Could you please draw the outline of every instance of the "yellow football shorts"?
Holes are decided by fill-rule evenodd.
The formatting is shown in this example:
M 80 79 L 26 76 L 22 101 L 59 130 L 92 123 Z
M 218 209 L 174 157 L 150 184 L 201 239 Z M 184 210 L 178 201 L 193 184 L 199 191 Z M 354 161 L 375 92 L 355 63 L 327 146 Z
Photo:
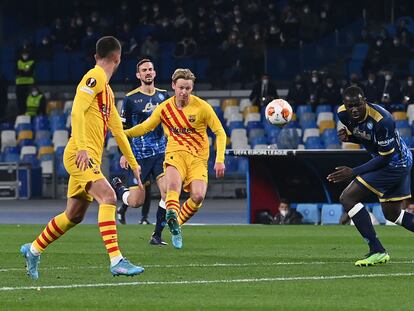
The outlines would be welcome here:
M 76 198 L 86 200 L 90 202 L 93 202 L 93 197 L 87 193 L 86 188 L 88 183 L 97 181 L 97 180 L 105 178 L 101 171 L 99 163 L 92 159 L 90 160 L 89 167 L 84 171 L 80 170 L 76 165 L 76 153 L 72 152 L 67 152 L 65 151 L 63 161 L 65 168 L 70 176 L 69 178 L 67 196 L 69 198 Z
M 189 192 L 190 190 L 190 183 L 194 180 L 202 180 L 208 183 L 208 169 L 207 160 L 194 156 L 190 153 L 185 151 L 176 151 L 174 152 L 170 152 L 165 154 L 164 168 L 164 172 L 168 165 L 174 166 L 178 171 L 182 178 L 184 191 Z

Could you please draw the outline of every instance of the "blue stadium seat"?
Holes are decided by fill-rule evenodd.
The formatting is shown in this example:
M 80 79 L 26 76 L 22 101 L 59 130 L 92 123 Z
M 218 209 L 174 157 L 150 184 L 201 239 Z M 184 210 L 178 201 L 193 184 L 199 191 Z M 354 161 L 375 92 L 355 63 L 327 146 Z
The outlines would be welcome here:
M 34 145 L 34 140 L 32 139 L 22 139 L 18 144 L 20 148 L 24 146 L 34 146 L 35 144 Z
M 35 116 L 32 121 L 33 123 L 33 127 L 35 131 L 44 130 L 49 130 L 49 120 L 47 116 L 41 115 L 37 115 L 39 116 Z
M 255 145 L 258 145 L 267 144 L 267 138 L 264 136 L 260 136 L 262 137 L 253 137 L 250 142 L 251 142 L 251 146 L 253 149 Z
M 206 73 L 207 75 L 207 70 L 209 66 L 209 62 L 208 58 L 197 58 L 195 62 L 195 74 L 198 80 L 203 81 L 205 81 L 207 78 Z
M 305 149 L 324 149 L 324 145 L 320 137 L 312 136 L 306 139 L 305 145 Z
M 408 120 L 396 120 L 395 123 L 396 123 L 396 127 L 399 128 L 410 128 L 410 126 L 408 122 Z
M 10 122 L 2 122 L 4 123 L 0 123 L 0 132 L 4 130 L 14 130 L 14 124 Z
M 20 163 L 30 164 L 33 167 L 39 167 L 40 165 L 40 163 L 35 154 L 25 154 L 20 161 Z
M 319 224 L 320 222 L 320 212 L 317 204 L 313 204 L 299 203 L 295 209 L 303 215 L 303 223 L 312 224 Z
M 35 70 L 36 82 L 51 82 L 52 80 L 52 61 L 40 60 L 36 63 Z
M 317 124 L 315 120 L 302 120 L 304 121 L 300 121 L 301 126 L 303 130 L 307 129 L 308 128 L 318 128 Z
M 56 131 L 57 130 L 62 130 L 66 129 L 66 120 L 64 115 L 62 114 L 58 115 L 54 115 L 50 116 L 50 128 L 52 132 Z
M 231 122 L 230 122 L 228 127 L 230 134 L 233 129 L 241 128 L 245 128 L 244 127 L 243 121 L 233 121 Z
M 281 129 L 280 127 L 272 126 L 270 127 L 272 128 L 266 129 L 266 131 L 267 137 L 270 138 L 278 137 L 278 136 L 280 133 Z
M 32 130 L 32 125 L 29 123 L 19 123 L 16 128 L 17 134 L 17 136 L 19 132 L 25 130 Z
M 53 81 L 58 82 L 65 82 L 69 80 L 69 53 L 65 52 L 58 52 L 60 53 L 55 53 L 53 57 L 52 72 L 52 77 Z
M 263 129 L 263 126 L 261 122 L 259 121 L 252 121 L 248 122 L 246 127 L 248 132 L 249 131 L 252 129 L 259 128 Z
M 240 157 L 238 160 L 238 172 L 247 174 L 249 166 L 248 162 L 249 163 L 248 159 L 244 157 Z
M 332 107 L 333 106 L 324 104 L 322 105 L 318 105 L 316 108 L 316 115 L 317 115 L 322 112 L 330 112 L 332 111 Z
M 321 223 L 322 225 L 331 224 L 339 224 L 340 219 L 342 214 L 343 214 L 343 208 L 341 204 L 324 204 L 322 205 L 321 214 Z
M 6 162 L 19 162 L 20 160 L 20 155 L 18 153 L 10 152 L 6 153 L 6 151 L 3 156 L 3 161 Z
M 413 145 L 413 137 L 411 136 L 403 136 L 401 137 L 404 142 L 406 143 L 407 147 L 411 148 Z
M 372 206 L 372 212 L 373 214 L 376 218 L 380 224 L 385 224 L 386 222 L 385 216 L 384 216 L 381 205 L 380 204 L 376 204 Z
M 300 120 L 303 113 L 306 112 L 312 112 L 312 109 L 310 105 L 298 105 L 296 109 L 296 114 L 299 120 Z
M 53 143 L 50 137 L 46 138 L 44 138 L 36 139 L 35 142 L 37 147 L 39 148 L 43 146 L 53 146 Z
M 277 142 L 278 149 L 297 149 L 299 144 L 299 137 L 296 129 L 294 128 L 288 128 L 284 127 L 280 132 L 278 137 Z

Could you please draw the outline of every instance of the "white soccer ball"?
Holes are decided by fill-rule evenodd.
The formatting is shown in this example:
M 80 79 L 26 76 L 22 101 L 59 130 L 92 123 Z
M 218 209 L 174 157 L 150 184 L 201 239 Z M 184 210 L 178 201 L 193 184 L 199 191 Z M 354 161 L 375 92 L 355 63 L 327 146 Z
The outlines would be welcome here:
M 286 125 L 292 118 L 293 112 L 291 105 L 286 101 L 282 99 L 276 99 L 272 101 L 266 106 L 265 112 L 265 116 L 268 122 L 273 125 L 282 126 Z

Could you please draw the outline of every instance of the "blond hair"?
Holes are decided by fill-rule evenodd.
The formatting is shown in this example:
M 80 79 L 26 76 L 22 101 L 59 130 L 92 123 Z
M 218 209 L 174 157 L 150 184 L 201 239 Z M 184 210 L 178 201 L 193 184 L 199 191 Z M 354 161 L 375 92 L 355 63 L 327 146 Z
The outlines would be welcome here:
M 196 78 L 194 74 L 188 69 L 179 68 L 175 70 L 172 76 L 172 82 L 175 83 L 178 79 L 191 80 L 194 82 Z

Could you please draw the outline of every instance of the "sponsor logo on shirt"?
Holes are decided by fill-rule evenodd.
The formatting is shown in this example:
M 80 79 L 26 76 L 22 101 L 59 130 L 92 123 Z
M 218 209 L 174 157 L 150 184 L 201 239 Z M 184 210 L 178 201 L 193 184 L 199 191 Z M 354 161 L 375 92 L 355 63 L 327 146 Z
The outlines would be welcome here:
M 378 145 L 381 146 L 387 146 L 393 142 L 394 142 L 395 138 L 391 138 L 383 141 L 378 141 Z

